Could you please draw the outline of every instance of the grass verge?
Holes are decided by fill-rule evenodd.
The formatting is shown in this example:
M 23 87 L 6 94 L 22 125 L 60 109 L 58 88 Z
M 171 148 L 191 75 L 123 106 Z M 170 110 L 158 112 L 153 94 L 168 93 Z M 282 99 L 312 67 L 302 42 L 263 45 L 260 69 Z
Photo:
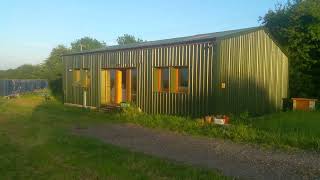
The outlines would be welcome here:
M 125 149 L 106 144 L 94 139 L 75 136 L 70 133 L 70 127 L 75 124 L 100 123 L 107 121 L 110 116 L 102 113 L 88 111 L 77 108 L 66 107 L 53 100 L 46 103 L 41 96 L 33 94 L 25 95 L 18 99 L 6 100 L 0 100 L 0 179 L 109 179 L 227 179 L 218 172 L 184 165 L 173 162 L 152 157 L 144 154 L 131 152 Z
M 187 166 L 141 154 L 132 152 L 110 145 L 105 144 L 95 139 L 73 136 L 69 129 L 75 125 L 87 127 L 92 124 L 107 123 L 132 123 L 152 128 L 159 128 L 191 135 L 223 138 L 238 142 L 252 143 L 272 147 L 290 149 L 302 149 L 320 152 L 320 112 L 282 112 L 255 118 L 249 118 L 245 116 L 231 119 L 232 125 L 226 127 L 210 124 L 204 124 L 196 119 L 164 115 L 150 115 L 136 112 L 133 108 L 121 113 L 115 113 L 111 114 L 64 106 L 60 103 L 54 100 L 46 102 L 38 94 L 27 94 L 18 99 L 8 100 L 0 99 L 0 179 L 226 179 L 218 172 Z
M 198 120 L 174 116 L 162 115 L 149 115 L 142 113 L 137 113 L 135 110 L 129 110 L 121 114 L 114 114 L 112 118 L 108 119 L 114 119 L 117 121 L 129 122 L 152 128 L 160 128 L 187 134 L 200 136 L 217 137 L 231 140 L 237 142 L 242 142 L 258 144 L 268 147 L 279 148 L 290 150 L 297 149 L 302 149 L 320 152 L 320 111 L 306 112 L 299 111 L 283 112 L 252 118 L 245 116 L 235 117 L 231 118 L 231 126 L 223 126 L 211 124 L 205 124 Z

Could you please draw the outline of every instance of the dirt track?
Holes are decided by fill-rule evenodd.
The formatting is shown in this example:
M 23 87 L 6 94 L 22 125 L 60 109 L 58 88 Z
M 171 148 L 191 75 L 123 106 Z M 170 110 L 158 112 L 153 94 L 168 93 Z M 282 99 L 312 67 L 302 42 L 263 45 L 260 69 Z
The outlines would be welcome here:
M 235 143 L 227 140 L 201 137 L 194 137 L 177 134 L 172 132 L 150 129 L 130 124 L 107 124 L 103 126 L 93 126 L 86 128 L 73 128 L 73 134 L 88 136 L 97 138 L 107 143 L 127 148 L 133 151 L 141 152 L 155 156 L 193 165 L 219 170 L 225 175 L 249 179 L 316 179 L 320 177 L 320 155 L 315 153 L 298 152 L 292 153 L 262 149 L 256 146 Z

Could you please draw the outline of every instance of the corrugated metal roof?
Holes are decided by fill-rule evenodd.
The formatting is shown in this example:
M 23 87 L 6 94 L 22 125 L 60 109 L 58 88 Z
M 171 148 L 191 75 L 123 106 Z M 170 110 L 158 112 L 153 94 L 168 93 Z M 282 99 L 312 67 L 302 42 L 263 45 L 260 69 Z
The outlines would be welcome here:
M 240 34 L 258 30 L 264 27 L 250 27 L 252 28 L 248 28 L 233 30 L 218 32 L 204 34 L 200 34 L 196 35 L 183 37 L 168 39 L 152 41 L 148 41 L 140 43 L 136 43 L 124 45 L 121 45 L 109 46 L 105 48 L 101 49 L 91 50 L 87 51 L 77 52 L 68 53 L 63 55 L 64 56 L 79 54 L 84 54 L 97 52 L 110 51 L 120 50 L 127 49 L 139 48 L 156 46 L 169 45 L 183 43 L 195 42 L 200 41 L 208 40 L 225 37 Z

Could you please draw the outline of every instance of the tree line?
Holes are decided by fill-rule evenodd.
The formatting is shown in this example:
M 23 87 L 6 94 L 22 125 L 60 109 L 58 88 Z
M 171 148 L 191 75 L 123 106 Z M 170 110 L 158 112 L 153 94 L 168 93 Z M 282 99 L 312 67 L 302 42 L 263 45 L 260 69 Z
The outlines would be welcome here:
M 63 66 L 61 56 L 63 54 L 74 52 L 84 51 L 103 48 L 107 47 L 106 43 L 93 38 L 87 37 L 83 37 L 83 38 L 76 40 L 71 43 L 69 48 L 63 45 L 58 45 L 57 47 L 53 48 L 47 59 L 45 59 L 43 63 L 36 65 L 25 64 L 14 69 L 2 70 L 0 72 L 0 79 L 48 79 L 50 88 L 53 94 L 57 96 L 62 96 L 62 78 Z M 116 42 L 120 45 L 143 42 L 143 39 L 137 38 L 132 35 L 125 34 L 118 37 Z
M 320 0 L 292 0 L 294 1 L 289 1 L 285 4 L 278 4 L 274 10 L 270 10 L 265 16 L 260 18 L 262 24 L 267 28 L 270 33 L 287 55 L 289 59 L 289 93 L 291 97 L 311 97 L 320 98 Z
M 320 98 L 320 10 L 320 0 L 290 0 L 286 3 L 276 5 L 275 9 L 269 11 L 264 16 L 260 18 L 261 25 L 263 25 L 288 56 L 289 60 L 289 93 L 291 97 L 311 97 Z M 84 37 L 71 43 L 69 48 L 63 45 L 53 48 L 48 58 L 42 64 L 36 65 L 23 65 L 15 69 L 0 71 L 0 79 L 7 78 L 13 79 L 30 78 L 34 79 L 39 78 L 48 79 L 52 93 L 61 94 L 62 90 L 62 71 L 61 54 L 72 52 L 77 52 L 83 50 L 88 50 L 108 47 L 106 43 L 89 37 Z M 143 40 L 130 35 L 126 34 L 117 38 L 118 45 L 143 42 Z

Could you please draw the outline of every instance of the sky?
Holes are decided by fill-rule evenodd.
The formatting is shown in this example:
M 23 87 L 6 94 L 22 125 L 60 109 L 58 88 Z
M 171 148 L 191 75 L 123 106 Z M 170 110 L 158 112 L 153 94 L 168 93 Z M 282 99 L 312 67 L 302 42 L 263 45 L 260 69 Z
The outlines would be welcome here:
M 283 3 L 287 0 L 174 0 L 137 0 L 133 1 L 125 0 L 116 0 L 112 1 L 102 0 L 41 0 L 43 1 L 35 0 L 9 0 L 0 2 L 0 70 L 15 68 L 23 64 L 38 64 L 44 61 L 49 55 L 52 49 L 60 44 L 67 46 L 72 42 L 85 36 L 95 38 L 101 41 L 105 41 L 109 45 L 114 45 L 118 36 L 125 34 L 130 34 L 145 40 L 157 40 L 198 34 L 243 28 L 257 26 L 261 25 L 258 21 L 259 17 L 264 15 L 269 9 L 273 9 L 277 3 Z

